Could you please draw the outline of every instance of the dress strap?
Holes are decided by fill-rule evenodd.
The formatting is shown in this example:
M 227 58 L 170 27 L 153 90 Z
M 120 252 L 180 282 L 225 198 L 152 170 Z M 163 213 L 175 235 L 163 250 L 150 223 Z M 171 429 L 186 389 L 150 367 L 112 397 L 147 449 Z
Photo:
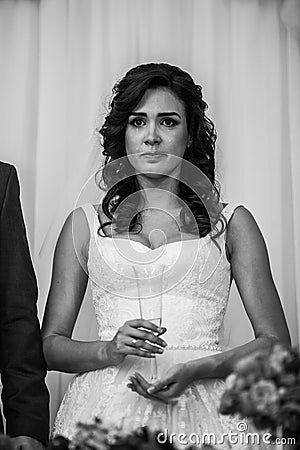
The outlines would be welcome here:
M 97 213 L 92 203 L 87 203 L 83 205 L 81 205 L 81 207 L 85 213 L 89 226 L 91 235 L 92 237 L 99 227 L 99 221 Z
M 225 207 L 223 208 L 222 213 L 225 217 L 228 223 L 231 218 L 233 214 L 238 207 L 243 206 L 243 204 L 238 202 L 235 202 L 231 203 L 227 203 Z

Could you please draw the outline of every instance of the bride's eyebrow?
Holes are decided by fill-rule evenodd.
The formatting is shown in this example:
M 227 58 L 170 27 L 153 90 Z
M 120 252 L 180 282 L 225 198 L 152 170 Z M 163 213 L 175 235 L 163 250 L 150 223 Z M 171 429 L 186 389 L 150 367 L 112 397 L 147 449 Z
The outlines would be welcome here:
M 171 116 L 178 116 L 181 120 L 181 117 L 179 113 L 172 111 L 168 112 L 162 112 L 157 114 L 158 117 Z M 136 116 L 147 117 L 147 113 L 143 112 L 134 111 L 130 113 L 130 116 Z

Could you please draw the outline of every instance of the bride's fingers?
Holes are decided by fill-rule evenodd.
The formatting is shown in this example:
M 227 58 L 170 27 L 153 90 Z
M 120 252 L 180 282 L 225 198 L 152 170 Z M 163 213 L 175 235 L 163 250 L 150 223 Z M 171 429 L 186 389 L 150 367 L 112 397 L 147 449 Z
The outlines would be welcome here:
M 158 354 L 154 352 L 154 347 L 149 345 L 148 348 L 143 348 L 136 338 L 125 337 L 122 339 L 122 343 L 121 352 L 125 355 L 131 355 L 143 357 L 148 358 L 153 358 Z
M 160 394 L 154 395 L 150 395 L 147 390 L 151 385 L 140 375 L 139 374 L 135 374 L 134 376 L 129 377 L 130 384 L 132 390 L 147 398 L 153 399 L 154 398 L 161 401 L 166 402 L 168 401 L 168 398 L 166 398 Z
M 142 319 L 134 319 L 126 321 L 126 324 L 134 328 L 143 328 L 151 331 L 158 335 L 159 335 L 163 334 L 166 330 L 166 328 L 164 327 L 160 327 L 148 320 Z
M 133 385 L 133 387 L 131 389 L 132 391 L 137 393 L 142 396 L 148 399 L 154 399 L 153 398 L 153 397 L 151 398 L 151 397 L 147 392 L 142 389 L 140 385 L 136 384 L 138 385 Z
M 170 377 L 165 377 L 165 379 L 156 381 L 156 382 L 151 384 L 151 385 L 148 389 L 148 393 L 150 394 L 154 394 L 160 391 L 165 390 L 171 385 L 174 384 L 174 380 L 172 376 L 168 376 Z
M 168 401 L 176 395 L 176 384 L 171 377 L 162 381 L 157 381 L 154 386 L 146 381 L 144 377 L 140 373 L 135 373 L 133 376 L 146 392 L 153 397 L 163 401 Z M 155 390 L 153 389 L 155 386 Z
M 149 342 L 139 339 L 128 337 L 126 337 L 125 342 L 128 347 L 129 347 L 131 351 L 133 349 L 141 351 L 144 353 L 157 354 L 161 354 L 163 353 L 163 349 L 161 349 L 161 347 L 153 345 Z M 132 353 L 135 354 L 137 353 Z
M 147 390 L 151 385 L 140 373 L 136 372 L 131 377 L 131 378 L 136 379 L 142 386 L 144 388 Z
M 140 374 L 136 372 L 133 376 L 130 377 L 131 380 L 136 381 L 149 395 L 149 393 L 148 389 L 151 387 L 151 383 L 150 383 Z
M 130 333 L 130 337 L 139 341 L 139 343 L 144 342 L 151 345 L 154 348 L 161 348 L 162 350 L 168 345 L 165 341 L 154 335 L 153 334 L 146 331 L 136 330 L 132 329 Z
M 143 388 L 147 390 L 147 393 L 152 394 L 151 388 L 153 387 L 153 383 L 149 383 L 140 373 L 137 372 L 136 371 L 132 377 L 133 378 L 134 378 L 140 383 Z M 160 388 L 155 390 L 158 392 L 159 391 L 164 391 L 169 388 L 168 384 L 165 383 L 167 382 L 158 382 L 160 386 Z
M 133 391 L 146 398 L 151 399 L 151 397 L 147 392 L 147 391 L 139 382 L 134 376 L 130 376 L 132 377 L 129 377 L 129 382 L 127 386 Z M 152 398 L 153 400 L 153 397 Z
M 131 336 L 136 339 L 141 339 L 139 340 L 147 341 L 153 344 L 160 346 L 162 348 L 166 348 L 167 344 L 164 340 L 150 332 L 146 330 L 131 328 L 130 332 L 130 336 Z

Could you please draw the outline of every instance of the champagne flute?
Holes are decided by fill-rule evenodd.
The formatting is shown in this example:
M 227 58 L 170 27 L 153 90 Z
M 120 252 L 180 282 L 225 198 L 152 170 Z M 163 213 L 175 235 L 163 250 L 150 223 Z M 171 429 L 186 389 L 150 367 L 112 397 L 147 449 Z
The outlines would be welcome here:
M 165 266 L 164 264 L 143 264 L 139 265 L 134 265 L 133 268 L 137 285 L 138 296 L 140 316 L 143 319 L 148 320 L 160 327 L 162 326 L 162 301 L 163 277 Z M 151 381 L 155 381 L 158 376 L 157 358 L 155 356 L 151 361 Z

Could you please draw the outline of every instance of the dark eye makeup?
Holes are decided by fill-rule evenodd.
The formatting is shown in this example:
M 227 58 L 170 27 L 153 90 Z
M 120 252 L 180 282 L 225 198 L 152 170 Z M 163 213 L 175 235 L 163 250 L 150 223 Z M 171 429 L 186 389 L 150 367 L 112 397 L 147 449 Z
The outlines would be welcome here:
M 164 126 L 170 128 L 175 126 L 180 122 L 171 117 L 163 117 L 160 121 L 159 123 Z M 134 117 L 130 119 L 129 120 L 129 125 L 133 126 L 134 127 L 139 128 L 146 124 L 145 118 L 141 117 Z

